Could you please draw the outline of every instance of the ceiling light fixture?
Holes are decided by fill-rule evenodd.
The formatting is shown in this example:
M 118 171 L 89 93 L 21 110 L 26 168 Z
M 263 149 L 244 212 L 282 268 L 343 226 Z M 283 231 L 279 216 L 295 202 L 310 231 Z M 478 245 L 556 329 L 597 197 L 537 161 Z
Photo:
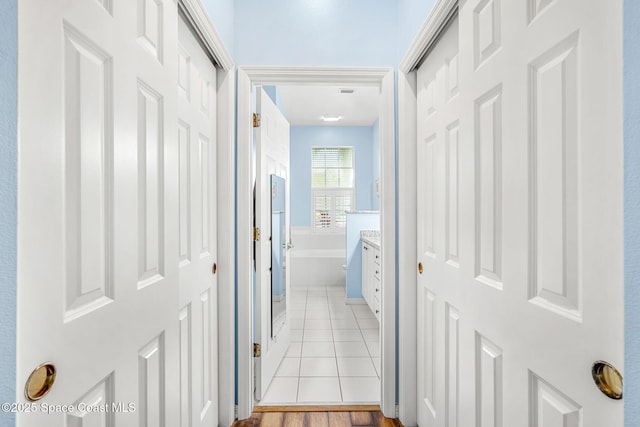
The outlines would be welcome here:
M 322 116 L 321 119 L 326 122 L 336 122 L 342 119 L 342 117 L 340 116 Z

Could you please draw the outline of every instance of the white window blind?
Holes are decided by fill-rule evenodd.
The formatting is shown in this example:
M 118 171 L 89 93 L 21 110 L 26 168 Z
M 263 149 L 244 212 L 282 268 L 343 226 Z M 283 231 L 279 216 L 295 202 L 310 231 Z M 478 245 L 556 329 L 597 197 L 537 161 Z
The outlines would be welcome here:
M 322 147 L 320 148 L 312 148 L 312 192 L 313 228 L 319 232 L 336 232 L 342 230 L 346 225 L 346 212 L 355 209 L 354 202 L 354 181 L 355 177 L 353 151 L 352 147 Z
M 354 178 L 353 151 L 351 147 L 329 147 L 325 148 L 312 148 L 312 188 L 353 188 Z

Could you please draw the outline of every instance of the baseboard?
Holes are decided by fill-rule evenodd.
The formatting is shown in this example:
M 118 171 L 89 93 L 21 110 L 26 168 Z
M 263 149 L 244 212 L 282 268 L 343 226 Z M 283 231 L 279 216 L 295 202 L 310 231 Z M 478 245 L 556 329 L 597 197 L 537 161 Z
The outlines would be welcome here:
M 346 299 L 345 303 L 348 305 L 366 305 L 366 301 L 362 298 L 346 298 Z
M 372 412 L 381 410 L 379 405 L 298 405 L 293 405 L 289 406 L 254 406 L 254 412 L 260 413 L 275 412 Z

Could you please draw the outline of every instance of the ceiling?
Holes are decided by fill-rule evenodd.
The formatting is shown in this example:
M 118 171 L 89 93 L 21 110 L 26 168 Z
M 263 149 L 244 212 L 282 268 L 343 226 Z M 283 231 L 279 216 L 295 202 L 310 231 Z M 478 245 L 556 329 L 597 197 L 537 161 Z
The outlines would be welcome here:
M 372 126 L 378 117 L 379 87 L 366 87 L 303 85 L 305 86 L 284 85 L 277 87 L 277 98 L 285 116 L 292 126 Z M 321 116 L 342 116 L 341 120 L 334 122 L 325 122 L 321 120 Z M 339 89 L 354 89 L 352 94 L 341 94 Z

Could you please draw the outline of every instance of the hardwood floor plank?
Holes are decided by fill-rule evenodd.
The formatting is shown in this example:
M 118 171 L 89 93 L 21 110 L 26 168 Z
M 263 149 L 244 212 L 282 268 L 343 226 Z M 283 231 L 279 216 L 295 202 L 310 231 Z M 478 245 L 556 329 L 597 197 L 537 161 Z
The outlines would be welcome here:
M 351 418 L 352 426 L 368 426 L 373 425 L 373 420 L 370 412 L 351 412 Z
M 261 424 L 262 413 L 256 413 L 254 412 L 251 416 L 251 417 L 245 420 L 241 420 L 237 421 L 233 424 L 233 427 L 259 427 Z
M 302 412 L 286 412 L 284 419 L 284 427 L 301 427 L 307 425 L 306 417 L 306 413 Z
M 399 420 L 395 419 L 387 418 L 380 412 L 378 412 L 373 415 L 374 420 L 374 424 L 373 425 L 380 427 L 401 427 Z
M 332 427 L 350 427 L 352 426 L 350 414 L 349 412 L 329 412 L 329 425 Z
M 266 410 L 263 412 L 254 412 L 249 419 L 236 421 L 232 427 L 349 427 L 356 426 L 363 427 L 368 426 L 375 427 L 403 427 L 399 420 L 386 418 L 384 416 L 378 408 L 371 411 L 361 411 L 362 407 L 355 411 L 335 411 L 334 407 L 310 406 L 317 410 L 311 411 L 304 411 L 296 410 L 301 407 L 288 407 L 293 410 L 280 411 Z
M 272 412 L 270 413 L 266 413 L 262 414 L 262 419 L 259 427 L 283 427 L 283 423 L 284 413 L 280 412 L 278 413 Z
M 329 427 L 328 412 L 307 412 L 308 420 L 307 427 Z

